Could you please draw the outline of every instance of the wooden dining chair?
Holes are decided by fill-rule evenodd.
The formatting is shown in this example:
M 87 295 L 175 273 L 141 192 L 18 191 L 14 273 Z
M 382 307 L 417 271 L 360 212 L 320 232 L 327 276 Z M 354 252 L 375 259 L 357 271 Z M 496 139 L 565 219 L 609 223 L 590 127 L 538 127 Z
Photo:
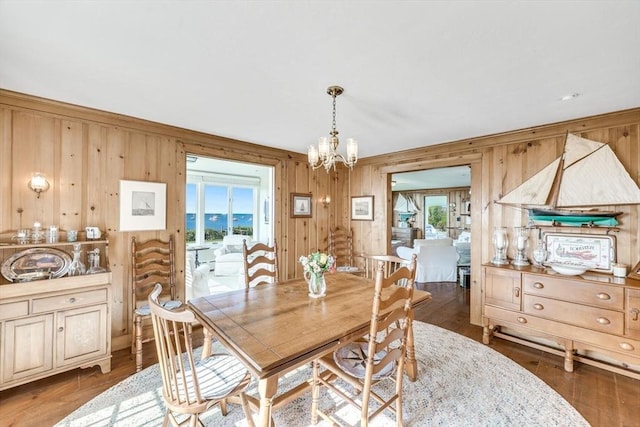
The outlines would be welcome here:
M 328 253 L 334 257 L 336 267 L 349 267 L 354 266 L 353 247 L 353 234 L 352 229 L 343 227 L 336 227 L 329 230 L 328 243 Z
M 275 239 L 272 247 L 262 243 L 254 243 L 249 248 L 245 239 L 243 242 L 243 255 L 245 284 L 245 288 L 256 286 L 263 284 L 276 283 L 279 279 L 278 267 L 277 246 Z
M 150 311 L 148 300 L 149 295 L 157 283 L 161 284 L 162 290 L 160 296 L 165 308 L 170 309 L 183 305 L 176 298 L 174 248 L 173 236 L 170 236 L 168 241 L 153 239 L 140 242 L 133 236 L 131 242 L 131 272 L 133 315 L 133 329 L 131 351 L 135 353 L 136 367 L 138 373 L 142 368 L 142 359 L 143 343 L 153 340 L 153 334 L 149 332 L 151 328 L 149 319 Z
M 190 426 L 203 425 L 198 416 L 220 402 L 223 415 L 226 415 L 226 402 L 222 403 L 226 399 L 230 402 L 232 397 L 237 397 L 241 404 L 248 424 L 253 427 L 253 421 L 246 396 L 244 392 L 251 381 L 251 375 L 243 364 L 233 356 L 226 354 L 213 354 L 204 358 L 195 358 L 191 338 L 191 328 L 196 316 L 185 306 L 172 310 L 165 309 L 159 299 L 164 287 L 160 284 L 156 284 L 148 299 L 150 310 L 162 383 L 163 397 L 167 410 L 163 424 L 175 426 L 185 425 L 187 420 L 179 422 L 176 415 L 187 415 Z
M 416 267 L 415 255 L 408 266 L 402 266 L 385 277 L 385 262 L 380 260 L 376 269 L 375 284 L 372 308 L 372 319 L 368 335 L 363 339 L 352 342 L 327 355 L 313 361 L 312 399 L 311 420 L 314 425 L 318 420 L 318 415 L 331 423 L 339 424 L 331 414 L 319 409 L 319 392 L 321 386 L 326 386 L 332 393 L 361 410 L 361 426 L 367 426 L 370 420 L 387 409 L 395 413 L 397 425 L 402 427 L 402 386 L 407 336 L 413 317 L 411 306 Z M 384 381 L 396 382 L 393 388 L 394 392 L 384 398 L 374 389 Z M 341 379 L 353 386 L 355 393 L 351 396 L 343 385 L 335 385 L 335 379 Z M 397 284 L 406 281 L 406 286 Z M 389 312 L 390 307 L 394 308 Z
M 384 264 L 384 275 L 388 276 L 399 268 L 399 267 L 409 265 L 409 261 L 393 255 L 373 255 L 363 254 L 359 256 L 363 259 L 363 274 L 365 278 L 375 279 L 378 264 L 382 261 Z

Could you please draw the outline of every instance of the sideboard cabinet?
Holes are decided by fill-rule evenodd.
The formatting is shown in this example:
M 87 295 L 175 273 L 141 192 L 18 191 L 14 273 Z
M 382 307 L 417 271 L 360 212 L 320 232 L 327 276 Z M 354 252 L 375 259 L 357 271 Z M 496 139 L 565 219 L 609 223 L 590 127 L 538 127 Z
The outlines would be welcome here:
M 640 311 L 640 281 L 627 278 L 618 278 L 605 274 L 588 272 L 579 276 L 564 276 L 532 267 L 522 267 L 484 265 L 483 270 L 483 343 L 488 344 L 494 335 L 564 356 L 564 369 L 572 373 L 575 360 L 604 368 L 636 378 L 640 378 Z
M 0 390 L 2 390 L 72 369 L 99 366 L 103 374 L 111 371 L 111 274 L 108 270 L 103 272 L 70 277 L 66 276 L 52 279 L 11 283 L 5 277 L 0 285 Z M 3 261 L 15 253 L 34 248 L 53 247 L 65 252 L 71 252 L 72 244 L 66 243 L 22 245 L 2 244 L 0 254 Z M 105 270 L 108 263 L 106 258 L 107 240 L 79 242 L 86 248 L 101 248 Z
M 397 241 L 399 246 L 414 247 L 414 241 L 417 237 L 418 228 L 414 228 L 392 227 L 392 240 Z

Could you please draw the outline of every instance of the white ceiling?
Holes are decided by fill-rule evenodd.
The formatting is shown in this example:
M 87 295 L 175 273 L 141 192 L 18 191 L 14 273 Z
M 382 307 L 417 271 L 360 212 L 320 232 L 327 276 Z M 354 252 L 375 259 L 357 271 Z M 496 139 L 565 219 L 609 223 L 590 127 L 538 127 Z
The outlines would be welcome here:
M 640 1 L 285 1 L 124 1 L 0 0 L 0 88 L 72 103 L 302 153 L 331 127 L 331 98 L 325 92 L 334 83 L 346 88 L 337 101 L 337 127 L 341 136 L 358 138 L 361 158 L 381 154 L 640 106 Z M 559 98 L 574 92 L 581 96 L 563 103 Z

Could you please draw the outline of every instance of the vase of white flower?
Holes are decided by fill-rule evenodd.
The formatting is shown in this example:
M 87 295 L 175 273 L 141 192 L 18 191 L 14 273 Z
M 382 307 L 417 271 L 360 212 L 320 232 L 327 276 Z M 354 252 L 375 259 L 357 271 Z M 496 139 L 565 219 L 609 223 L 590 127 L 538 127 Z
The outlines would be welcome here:
M 299 260 L 303 267 L 305 279 L 308 285 L 309 292 L 309 296 L 315 298 L 325 297 L 326 291 L 326 283 L 324 273 L 334 269 L 334 260 L 332 256 L 319 252 L 315 252 L 307 256 L 301 256 Z
M 313 298 L 320 298 L 326 296 L 326 283 L 325 279 L 324 274 L 317 275 L 310 273 L 305 273 L 305 278 L 308 284 L 309 296 Z

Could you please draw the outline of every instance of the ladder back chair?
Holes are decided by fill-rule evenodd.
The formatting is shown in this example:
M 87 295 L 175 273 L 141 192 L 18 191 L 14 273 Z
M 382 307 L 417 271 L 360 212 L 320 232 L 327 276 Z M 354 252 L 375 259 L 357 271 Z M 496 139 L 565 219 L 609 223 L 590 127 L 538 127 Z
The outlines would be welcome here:
M 336 227 L 331 229 L 330 228 L 328 239 L 328 253 L 334 257 L 336 268 L 344 267 L 350 267 L 354 266 L 353 247 L 353 234 L 352 229 L 348 229 L 343 227 Z
M 226 415 L 226 399 L 237 398 L 241 404 L 248 424 L 253 427 L 253 421 L 246 396 L 244 393 L 251 380 L 250 374 L 244 365 L 233 356 L 226 354 L 213 354 L 205 358 L 195 359 L 191 338 L 191 328 L 196 316 L 185 306 L 172 310 L 164 308 L 158 298 L 163 291 L 162 285 L 157 284 L 148 298 L 162 383 L 162 393 L 167 409 L 163 425 L 182 426 L 188 421 L 190 426 L 203 425 L 198 416 L 217 403 L 221 404 L 222 415 Z M 179 417 L 187 415 L 188 419 L 180 422 Z
M 277 249 L 277 245 L 274 239 L 273 247 L 262 243 L 255 243 L 249 248 L 245 240 L 243 240 L 243 259 L 244 265 L 245 287 L 246 288 L 263 284 L 277 283 L 279 279 Z
M 410 263 L 409 261 L 399 257 L 391 255 L 373 255 L 363 254 L 358 256 L 364 259 L 364 264 L 364 277 L 372 279 L 375 279 L 379 262 L 383 262 L 384 266 L 383 271 L 386 278 L 388 276 L 402 266 L 406 266 Z
M 402 426 L 402 385 L 406 348 L 407 335 L 413 319 L 411 304 L 413 294 L 416 265 L 415 255 L 409 265 L 400 267 L 389 275 L 385 276 L 385 262 L 379 261 L 376 271 L 375 284 L 372 308 L 372 318 L 368 335 L 361 339 L 345 345 L 331 354 L 325 355 L 313 361 L 311 423 L 316 424 L 319 416 L 332 423 L 339 424 L 333 416 L 320 409 L 319 391 L 321 386 L 326 386 L 332 393 L 361 410 L 361 426 L 368 426 L 369 421 L 387 409 L 394 412 L 398 427 Z M 393 394 L 385 398 L 373 388 L 383 381 L 395 382 Z M 333 384 L 338 377 L 355 388 L 355 394 L 349 395 L 343 386 Z M 356 398 L 362 399 L 360 404 Z
M 131 252 L 133 320 L 133 329 L 131 351 L 135 353 L 137 373 L 142 369 L 142 357 L 143 343 L 153 340 L 153 334 L 149 333 L 144 329 L 150 329 L 149 323 L 150 311 L 147 299 L 157 283 L 162 284 L 162 291 L 159 297 L 167 310 L 178 307 L 183 304 L 176 299 L 174 245 L 173 236 L 170 236 L 168 241 L 153 239 L 140 242 L 133 236 L 131 242 Z M 147 319 L 147 328 L 144 324 Z

